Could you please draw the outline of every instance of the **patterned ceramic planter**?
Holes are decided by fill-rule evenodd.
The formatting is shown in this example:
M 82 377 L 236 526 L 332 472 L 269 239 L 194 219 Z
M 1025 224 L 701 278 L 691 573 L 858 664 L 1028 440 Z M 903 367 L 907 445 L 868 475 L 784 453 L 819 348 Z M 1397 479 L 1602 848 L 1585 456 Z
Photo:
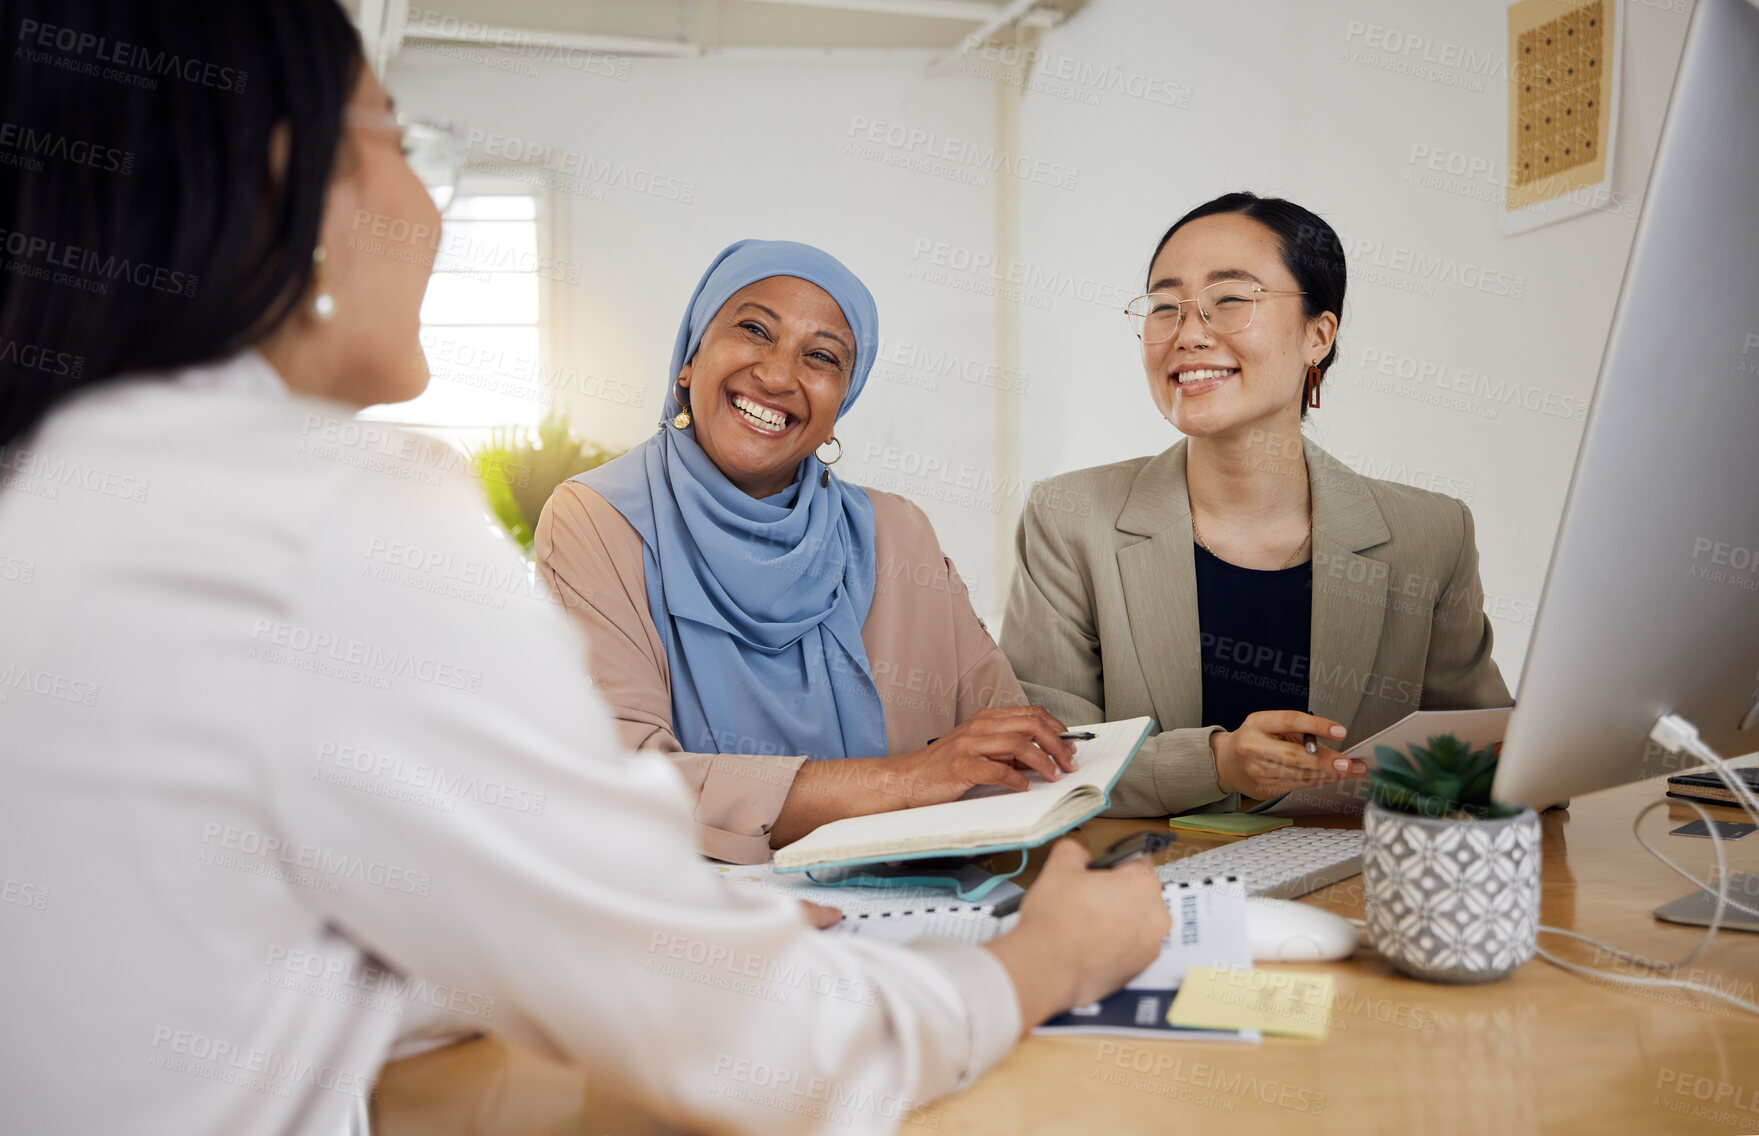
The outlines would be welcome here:
M 1363 868 L 1367 932 L 1372 945 L 1400 971 L 1426 980 L 1467 984 L 1498 980 L 1528 961 L 1534 953 L 1539 904 L 1541 830 L 1538 815 L 1529 808 L 1510 818 L 1484 821 L 1433 819 L 1383 808 L 1371 803 L 1365 812 Z

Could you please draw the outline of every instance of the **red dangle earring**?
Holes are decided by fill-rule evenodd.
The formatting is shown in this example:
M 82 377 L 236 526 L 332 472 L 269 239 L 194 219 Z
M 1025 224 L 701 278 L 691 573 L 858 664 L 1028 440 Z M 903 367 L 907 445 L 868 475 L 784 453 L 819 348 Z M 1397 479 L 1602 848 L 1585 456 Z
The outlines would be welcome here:
M 1320 385 L 1323 377 L 1317 362 L 1309 365 L 1306 375 L 1305 391 L 1306 405 L 1310 408 L 1320 408 Z

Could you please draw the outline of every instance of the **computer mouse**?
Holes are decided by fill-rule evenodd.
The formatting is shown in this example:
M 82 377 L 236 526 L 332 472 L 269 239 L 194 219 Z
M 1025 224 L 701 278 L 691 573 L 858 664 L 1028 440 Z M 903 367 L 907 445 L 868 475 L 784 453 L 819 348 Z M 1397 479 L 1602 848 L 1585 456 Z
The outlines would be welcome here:
M 1326 961 L 1349 957 L 1360 943 L 1357 929 L 1344 918 L 1308 904 L 1268 898 L 1248 898 L 1246 902 L 1248 939 L 1251 956 L 1254 961 Z

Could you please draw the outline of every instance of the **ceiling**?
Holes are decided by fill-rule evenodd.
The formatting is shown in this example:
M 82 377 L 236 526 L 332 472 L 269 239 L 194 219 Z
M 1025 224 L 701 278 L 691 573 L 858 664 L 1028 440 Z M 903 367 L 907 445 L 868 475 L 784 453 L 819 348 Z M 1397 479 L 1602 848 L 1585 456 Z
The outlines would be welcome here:
M 967 36 L 983 29 L 993 33 L 1014 25 L 1033 31 L 1056 25 L 1084 7 L 1088 0 L 413 0 L 342 0 L 381 64 L 404 42 L 436 41 L 553 44 L 633 55 L 687 56 L 728 49 L 956 49 Z

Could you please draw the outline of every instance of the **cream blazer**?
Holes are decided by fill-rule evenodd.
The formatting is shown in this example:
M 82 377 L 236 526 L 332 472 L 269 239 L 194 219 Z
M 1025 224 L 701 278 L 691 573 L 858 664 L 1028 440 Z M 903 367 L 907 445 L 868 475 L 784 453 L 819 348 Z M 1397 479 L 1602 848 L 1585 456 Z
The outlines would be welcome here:
M 1202 679 L 1191 516 L 1186 481 L 1186 444 L 1183 440 L 1161 454 L 1060 475 L 1036 487 L 1016 531 L 1017 566 L 1000 642 L 1029 697 L 1067 723 L 1154 716 L 1162 732 L 1148 740 L 1114 790 L 1111 816 L 1146 816 L 1239 806 L 1218 784 L 1208 736 L 1222 727 L 1201 722 Z M 1351 741 L 1366 738 L 1415 710 L 1507 706 L 1513 701 L 1491 655 L 1492 629 L 1484 614 L 1472 517 L 1465 504 L 1444 495 L 1359 475 L 1304 438 L 1313 514 L 1313 575 L 1308 712 L 1343 723 Z
M 545 582 L 590 638 L 593 684 L 608 705 L 627 747 L 667 753 L 694 792 L 700 846 L 707 855 L 730 862 L 757 863 L 770 859 L 769 834 L 805 756 L 782 754 L 702 754 L 685 752 L 673 732 L 669 667 L 647 600 L 643 539 L 620 513 L 589 487 L 569 480 L 558 487 L 543 510 L 534 538 L 537 567 Z M 940 546 L 926 514 L 902 497 L 868 488 L 875 515 L 876 585 L 861 637 L 883 706 L 888 756 L 914 752 L 985 707 L 1026 705 L 1027 699 L 1002 652 L 973 611 L 966 588 Z

